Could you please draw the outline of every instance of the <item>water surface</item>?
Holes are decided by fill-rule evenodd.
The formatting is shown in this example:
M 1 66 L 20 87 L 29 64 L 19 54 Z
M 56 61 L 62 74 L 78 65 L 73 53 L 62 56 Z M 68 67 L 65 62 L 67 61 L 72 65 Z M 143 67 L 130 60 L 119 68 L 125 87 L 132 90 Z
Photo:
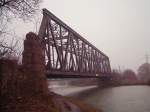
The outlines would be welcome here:
M 82 94 L 78 93 L 74 94 L 71 95 L 79 98 L 83 100 L 96 107 L 101 109 L 105 112 L 150 112 L 150 87 L 148 86 L 123 86 L 121 87 L 117 87 L 109 88 L 101 90 L 99 89 L 94 89 L 90 91 L 92 92 L 88 91 Z M 89 93 L 90 92 L 90 95 Z
M 95 107 L 99 108 L 103 110 L 103 112 L 150 112 L 150 86 L 123 86 L 119 87 L 113 87 L 111 88 L 101 89 L 93 87 L 94 88 L 90 87 L 91 88 L 85 87 L 88 88 L 83 90 L 85 91 L 80 91 L 82 90 L 81 86 L 79 91 L 78 87 L 72 87 L 63 89 L 61 90 L 66 92 L 63 94 L 60 89 L 56 92 L 64 95 L 68 95 L 73 97 L 78 98 L 86 102 L 87 102 Z M 65 94 L 67 93 L 68 91 L 68 94 Z M 76 90 L 78 91 L 75 91 Z

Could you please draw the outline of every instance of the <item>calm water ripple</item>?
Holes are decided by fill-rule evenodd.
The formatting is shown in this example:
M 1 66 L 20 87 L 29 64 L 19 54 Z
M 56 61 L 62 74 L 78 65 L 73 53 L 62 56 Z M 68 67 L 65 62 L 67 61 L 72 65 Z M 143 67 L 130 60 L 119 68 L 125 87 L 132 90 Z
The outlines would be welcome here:
M 82 96 L 79 95 L 78 97 L 87 102 L 98 108 L 102 108 L 104 112 L 150 112 L 150 86 L 123 86 L 121 87 L 117 87 L 109 88 L 102 90 L 94 90 L 92 94 L 84 95 L 82 93 Z

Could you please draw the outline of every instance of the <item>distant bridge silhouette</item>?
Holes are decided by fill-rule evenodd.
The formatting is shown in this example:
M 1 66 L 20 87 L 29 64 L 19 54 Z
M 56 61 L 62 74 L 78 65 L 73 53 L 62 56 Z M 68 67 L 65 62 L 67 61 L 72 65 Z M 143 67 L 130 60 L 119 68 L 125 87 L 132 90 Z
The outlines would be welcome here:
M 40 37 L 42 44 L 43 49 L 43 53 L 45 57 L 45 61 L 46 73 L 48 78 L 92 78 L 109 77 L 111 70 L 109 59 L 109 57 L 107 56 L 102 52 L 94 46 L 79 34 L 76 32 L 62 21 L 53 14 L 46 9 L 43 9 L 43 17 L 42 21 L 38 35 Z

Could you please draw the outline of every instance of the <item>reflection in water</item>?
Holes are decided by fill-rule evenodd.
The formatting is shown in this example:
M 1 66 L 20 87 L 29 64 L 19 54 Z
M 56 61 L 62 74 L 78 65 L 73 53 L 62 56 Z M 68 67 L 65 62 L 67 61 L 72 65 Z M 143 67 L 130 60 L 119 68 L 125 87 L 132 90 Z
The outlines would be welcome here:
M 102 90 L 95 89 L 90 92 L 92 94 L 88 94 L 88 96 L 85 95 L 87 94 L 75 94 L 75 97 L 77 97 L 89 103 L 98 108 L 102 108 L 104 112 L 150 112 L 150 87 L 148 86 L 125 86 L 123 87 L 119 87 L 109 88 Z

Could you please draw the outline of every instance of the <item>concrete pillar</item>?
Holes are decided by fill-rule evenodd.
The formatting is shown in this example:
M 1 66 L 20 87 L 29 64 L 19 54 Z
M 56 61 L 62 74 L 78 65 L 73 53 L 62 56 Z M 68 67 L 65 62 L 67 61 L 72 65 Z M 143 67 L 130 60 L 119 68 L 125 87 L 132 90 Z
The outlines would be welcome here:
M 42 48 L 40 42 L 39 37 L 35 34 L 31 32 L 27 34 L 24 43 L 23 60 L 22 59 L 23 65 L 23 67 L 26 74 L 28 74 L 28 80 L 29 78 L 28 84 L 32 86 L 33 87 L 35 92 L 40 93 L 48 93 L 48 86 L 46 77 L 45 72 L 45 64 L 44 57 L 42 52 Z

